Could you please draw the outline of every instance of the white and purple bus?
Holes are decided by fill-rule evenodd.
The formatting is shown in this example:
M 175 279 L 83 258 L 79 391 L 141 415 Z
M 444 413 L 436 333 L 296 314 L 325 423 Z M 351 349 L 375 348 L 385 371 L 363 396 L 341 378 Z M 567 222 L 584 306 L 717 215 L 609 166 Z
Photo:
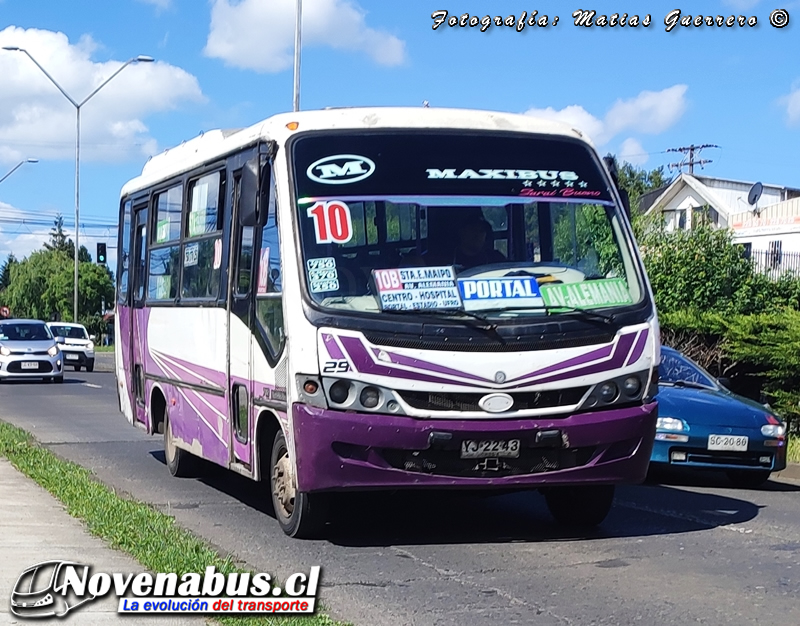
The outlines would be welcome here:
M 277 520 L 288 536 L 309 536 L 320 530 L 336 491 L 415 488 L 541 490 L 555 519 L 566 523 L 598 525 L 611 509 L 615 484 L 641 481 L 646 474 L 655 431 L 659 331 L 654 301 L 613 172 L 578 129 L 526 116 L 466 110 L 354 108 L 279 114 L 242 131 L 211 131 L 153 157 L 122 190 L 119 244 L 116 371 L 121 409 L 131 424 L 163 437 L 167 464 L 173 476 L 191 475 L 200 457 L 259 481 L 269 481 Z

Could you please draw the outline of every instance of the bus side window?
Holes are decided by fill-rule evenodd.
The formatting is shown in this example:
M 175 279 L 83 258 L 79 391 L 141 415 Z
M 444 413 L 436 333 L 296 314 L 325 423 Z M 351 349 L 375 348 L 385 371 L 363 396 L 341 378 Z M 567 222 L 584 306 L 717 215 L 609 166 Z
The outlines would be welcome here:
M 249 405 L 247 388 L 239 384 L 235 384 L 233 390 L 233 404 L 234 426 L 234 433 L 238 441 L 242 443 L 247 443 L 249 434 Z
M 236 290 L 237 295 L 247 295 L 250 291 L 250 284 L 252 275 L 253 261 L 253 251 L 254 227 L 250 226 L 246 226 L 241 228 L 241 244 L 237 261 Z
M 256 315 L 259 325 L 263 331 L 273 357 L 277 359 L 282 351 L 285 342 L 284 323 L 282 307 L 282 270 L 280 260 L 279 236 L 276 205 L 276 191 L 273 179 L 270 188 L 270 195 L 267 220 L 261 232 L 260 250 L 258 264 L 256 300 Z

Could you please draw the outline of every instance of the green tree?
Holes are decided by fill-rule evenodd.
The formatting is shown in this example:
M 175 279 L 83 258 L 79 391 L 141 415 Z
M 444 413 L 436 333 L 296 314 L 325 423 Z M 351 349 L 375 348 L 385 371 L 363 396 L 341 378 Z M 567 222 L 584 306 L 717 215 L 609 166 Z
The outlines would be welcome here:
M 625 162 L 621 165 L 618 164 L 618 178 L 620 187 L 624 188 L 628 193 L 632 213 L 638 213 L 639 201 L 644 194 L 669 184 L 669 180 L 665 175 L 663 166 L 649 171 L 635 167 L 629 163 Z
M 64 320 L 72 320 L 73 304 L 74 267 L 72 258 L 63 250 L 45 248 L 30 255 L 15 267 L 12 282 L 4 293 L 5 302 L 17 316 L 48 320 L 56 313 Z M 80 262 L 79 267 L 79 321 L 83 322 L 101 314 L 103 298 L 107 302 L 111 302 L 114 294 L 114 287 L 107 269 L 90 262 Z
M 668 232 L 661 228 L 649 229 L 640 237 L 640 247 L 659 311 L 668 312 L 688 311 L 730 313 L 748 313 L 758 311 L 764 304 L 760 299 L 767 284 L 754 272 L 751 262 L 743 256 L 741 247 L 732 242 L 732 231 L 715 228 L 706 223 L 701 223 L 690 231 L 680 230 Z
M 19 263 L 13 253 L 10 253 L 0 269 L 0 292 L 6 289 L 11 283 L 13 268 Z
M 63 229 L 63 217 L 59 213 L 54 221 L 54 226 L 51 230 L 49 235 L 50 237 L 49 241 L 44 244 L 44 249 L 52 251 L 61 251 L 66 253 L 69 257 L 74 259 L 74 241 L 66 235 Z M 92 258 L 85 246 L 81 246 L 79 250 L 79 263 L 92 263 Z

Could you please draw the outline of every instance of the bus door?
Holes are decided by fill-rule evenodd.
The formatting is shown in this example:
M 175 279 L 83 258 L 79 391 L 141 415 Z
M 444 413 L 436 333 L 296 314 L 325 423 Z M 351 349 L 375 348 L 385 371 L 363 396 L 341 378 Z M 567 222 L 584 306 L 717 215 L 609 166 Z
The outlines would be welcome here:
M 134 404 L 131 353 L 132 336 L 131 321 L 132 278 L 133 272 L 132 261 L 132 242 L 133 238 L 132 219 L 132 201 L 129 199 L 124 202 L 122 209 L 121 230 L 118 246 L 118 265 L 117 269 L 118 285 L 117 303 L 114 320 L 115 326 L 115 370 L 121 411 L 129 423 L 134 424 L 133 408 Z
M 285 417 L 286 403 L 285 359 L 282 359 L 284 342 L 281 288 L 282 283 L 275 197 L 270 165 L 261 154 L 261 198 L 258 219 L 253 219 L 252 209 L 245 208 L 254 191 L 252 182 L 247 179 L 254 173 L 244 168 L 234 182 L 234 200 L 236 205 L 234 258 L 232 264 L 236 269 L 231 282 L 231 317 L 230 324 L 232 427 L 232 462 L 253 472 L 255 425 L 258 414 L 265 409 L 277 411 Z M 285 372 L 283 376 L 277 375 L 279 371 Z
M 252 471 L 252 433 L 253 413 L 252 409 L 253 375 L 253 299 L 254 241 L 256 226 L 243 226 L 234 218 L 230 266 L 235 270 L 231 272 L 229 334 L 230 358 L 231 438 L 231 463 Z M 234 199 L 240 194 L 240 179 L 236 178 L 234 185 Z
M 127 358 L 132 376 L 133 414 L 135 423 L 147 424 L 146 415 L 144 366 L 147 336 L 147 310 L 144 305 L 146 296 L 147 274 L 147 219 L 148 215 L 147 204 L 142 204 L 134 207 L 133 223 L 132 262 L 131 318 L 130 323 L 131 332 L 130 353 Z

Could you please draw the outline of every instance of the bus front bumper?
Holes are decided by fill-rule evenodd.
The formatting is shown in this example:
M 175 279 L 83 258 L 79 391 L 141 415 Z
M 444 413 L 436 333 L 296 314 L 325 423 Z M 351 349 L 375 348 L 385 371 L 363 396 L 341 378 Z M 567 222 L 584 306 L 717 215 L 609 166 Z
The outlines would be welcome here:
M 655 401 L 646 405 L 565 416 L 508 420 L 422 420 L 394 415 L 356 413 L 321 409 L 297 403 L 293 407 L 298 488 L 302 491 L 388 489 L 405 488 L 485 488 L 509 489 L 555 485 L 636 483 L 645 479 L 654 440 L 657 406 Z M 489 443 L 467 445 L 474 452 L 475 448 L 518 448 L 518 457 L 502 456 L 491 453 L 482 458 L 464 458 L 464 441 Z

